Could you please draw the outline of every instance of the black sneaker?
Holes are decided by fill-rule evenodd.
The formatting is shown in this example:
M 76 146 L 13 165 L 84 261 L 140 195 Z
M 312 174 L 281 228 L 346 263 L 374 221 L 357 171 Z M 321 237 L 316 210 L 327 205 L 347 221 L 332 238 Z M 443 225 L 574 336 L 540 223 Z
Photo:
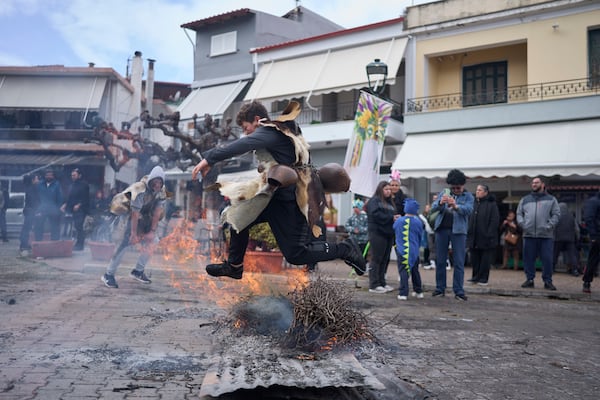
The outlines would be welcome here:
M 243 265 L 239 267 L 233 267 L 227 260 L 223 263 L 219 264 L 208 264 L 206 267 L 206 272 L 210 275 L 216 277 L 222 276 L 226 276 L 235 279 L 241 279 L 243 274 Z
M 138 271 L 134 269 L 134 270 L 131 271 L 130 276 L 138 281 L 146 284 L 150 284 L 151 282 L 151 280 L 147 277 L 143 271 Z
M 472 278 L 468 280 L 468 282 L 475 283 L 476 283 L 480 280 L 477 278 Z
M 544 289 L 548 290 L 555 291 L 557 290 L 555 286 L 551 283 L 553 282 L 545 282 L 544 285 Z
M 532 280 L 527 280 L 520 286 L 523 288 L 534 288 L 534 281 Z
M 456 294 L 455 297 L 456 300 L 467 301 L 468 299 L 468 297 L 464 294 Z
M 590 282 L 583 282 L 583 293 L 591 293 L 591 286 Z
M 114 275 L 104 274 L 101 278 L 101 280 L 107 287 L 112 288 L 118 288 Z
M 436 289 L 432 294 L 432 297 L 445 297 L 445 292 L 441 291 Z
M 366 262 L 363 256 L 359 246 L 357 242 L 353 238 L 349 238 L 344 240 L 341 244 L 349 247 L 349 252 L 344 258 L 345 263 L 353 268 L 356 274 L 360 276 L 364 274 L 366 270 Z

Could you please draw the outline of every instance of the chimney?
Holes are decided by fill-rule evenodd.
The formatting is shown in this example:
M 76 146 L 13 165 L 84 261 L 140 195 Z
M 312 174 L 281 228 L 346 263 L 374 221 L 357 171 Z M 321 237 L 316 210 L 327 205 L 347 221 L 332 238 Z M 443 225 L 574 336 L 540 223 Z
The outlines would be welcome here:
M 151 117 L 153 114 L 153 106 L 154 84 L 154 67 L 155 59 L 148 59 L 148 71 L 146 81 L 146 109 Z
M 89 68 L 93 68 L 95 67 L 95 63 L 91 62 L 89 62 L 88 65 Z
M 130 82 L 134 90 L 129 113 L 132 117 L 139 117 L 141 114 L 142 86 L 143 66 L 142 54 L 140 51 L 136 51 L 132 60 L 131 75 Z M 137 130 L 134 125 L 133 131 Z

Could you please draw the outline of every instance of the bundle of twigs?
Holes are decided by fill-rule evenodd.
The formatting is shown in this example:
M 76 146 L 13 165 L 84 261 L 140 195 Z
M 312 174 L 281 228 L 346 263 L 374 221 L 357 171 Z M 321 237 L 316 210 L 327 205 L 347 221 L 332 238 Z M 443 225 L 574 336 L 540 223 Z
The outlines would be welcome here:
M 352 307 L 352 294 L 347 287 L 340 282 L 324 280 L 319 277 L 306 285 L 295 289 L 290 296 L 294 311 L 294 317 L 291 327 L 288 331 L 286 342 L 289 347 L 313 349 L 327 349 L 336 345 L 344 345 L 359 340 L 375 340 L 375 336 L 368 327 L 366 316 Z

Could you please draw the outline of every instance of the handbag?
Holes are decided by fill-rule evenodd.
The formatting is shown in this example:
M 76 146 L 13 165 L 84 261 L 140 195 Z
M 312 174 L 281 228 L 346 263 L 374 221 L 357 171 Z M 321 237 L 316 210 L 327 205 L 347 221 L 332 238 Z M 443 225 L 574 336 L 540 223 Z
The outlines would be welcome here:
M 510 231 L 506 233 L 504 237 L 505 242 L 514 246 L 515 245 L 516 245 L 519 239 L 519 235 Z

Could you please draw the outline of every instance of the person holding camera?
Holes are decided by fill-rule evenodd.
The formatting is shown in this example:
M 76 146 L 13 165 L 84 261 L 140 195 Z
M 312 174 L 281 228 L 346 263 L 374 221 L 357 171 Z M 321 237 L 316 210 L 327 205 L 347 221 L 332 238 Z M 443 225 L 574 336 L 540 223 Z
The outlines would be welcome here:
M 466 255 L 466 243 L 469 218 L 473 210 L 474 198 L 472 194 L 465 190 L 466 178 L 465 174 L 456 168 L 448 172 L 446 182 L 451 188 L 446 188 L 438 195 L 438 199 L 432 204 L 431 212 L 440 211 L 435 220 L 434 226 L 436 247 L 436 290 L 431 294 L 435 297 L 445 296 L 446 282 L 446 267 L 439 261 L 448 259 L 448 250 L 450 243 L 452 247 L 454 264 L 453 279 L 453 291 L 457 300 L 467 301 L 467 297 L 464 292 L 464 266 Z

